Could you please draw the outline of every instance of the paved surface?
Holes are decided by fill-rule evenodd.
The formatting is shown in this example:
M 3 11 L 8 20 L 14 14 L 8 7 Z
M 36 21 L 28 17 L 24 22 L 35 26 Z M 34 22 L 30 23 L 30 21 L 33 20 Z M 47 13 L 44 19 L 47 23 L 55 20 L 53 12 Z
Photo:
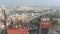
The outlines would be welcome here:
M 37 30 L 33 30 L 32 32 L 31 30 L 29 34 L 37 34 Z

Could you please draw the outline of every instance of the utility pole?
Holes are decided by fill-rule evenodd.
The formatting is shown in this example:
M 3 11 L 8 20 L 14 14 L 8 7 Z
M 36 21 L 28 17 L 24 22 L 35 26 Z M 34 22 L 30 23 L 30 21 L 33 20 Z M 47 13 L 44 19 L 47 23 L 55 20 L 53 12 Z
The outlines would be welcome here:
M 39 24 L 40 26 L 41 17 L 41 15 L 38 19 L 38 27 L 37 34 L 39 34 L 40 27 Z

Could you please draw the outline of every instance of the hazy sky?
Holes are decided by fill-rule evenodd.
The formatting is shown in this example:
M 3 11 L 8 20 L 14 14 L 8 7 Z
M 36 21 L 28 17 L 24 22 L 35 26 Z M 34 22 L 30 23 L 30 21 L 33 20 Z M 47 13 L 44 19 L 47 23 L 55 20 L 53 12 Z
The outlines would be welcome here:
M 17 6 L 19 5 L 22 6 L 55 6 L 60 7 L 60 0 L 0 0 L 0 6 L 4 5 L 7 6 L 15 6 L 13 5 Z
M 8 6 L 17 5 L 24 6 L 22 5 L 27 6 L 39 6 L 39 4 L 40 0 L 0 0 L 0 5 L 4 5 Z
M 40 0 L 40 4 L 43 6 L 53 6 L 60 7 L 60 0 Z

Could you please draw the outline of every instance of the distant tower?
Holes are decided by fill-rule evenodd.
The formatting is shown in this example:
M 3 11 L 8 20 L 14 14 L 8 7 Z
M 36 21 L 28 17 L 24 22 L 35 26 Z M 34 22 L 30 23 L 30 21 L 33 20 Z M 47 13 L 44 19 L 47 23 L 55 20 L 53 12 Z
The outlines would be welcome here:
M 6 19 L 5 8 L 5 6 L 2 6 L 2 15 L 3 19 Z
M 5 10 L 5 6 L 2 6 L 2 16 L 5 29 L 5 33 L 7 34 L 6 27 L 6 17 Z

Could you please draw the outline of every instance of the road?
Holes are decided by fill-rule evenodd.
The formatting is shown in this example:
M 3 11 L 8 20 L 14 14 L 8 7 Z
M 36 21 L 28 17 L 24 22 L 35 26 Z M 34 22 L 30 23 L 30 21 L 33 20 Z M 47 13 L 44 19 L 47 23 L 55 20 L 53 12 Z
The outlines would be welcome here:
M 33 30 L 28 33 L 30 34 L 37 34 L 37 30 Z

